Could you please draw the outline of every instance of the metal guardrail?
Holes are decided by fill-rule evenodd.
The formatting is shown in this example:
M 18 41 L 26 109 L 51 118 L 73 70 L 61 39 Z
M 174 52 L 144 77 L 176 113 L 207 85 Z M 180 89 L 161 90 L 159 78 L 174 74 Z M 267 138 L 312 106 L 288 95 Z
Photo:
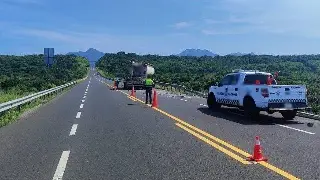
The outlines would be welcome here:
M 208 92 L 201 92 L 197 91 L 189 90 L 184 86 L 180 85 L 167 83 L 161 82 L 156 82 L 156 85 L 159 85 L 161 89 L 165 90 L 169 90 L 175 92 L 181 93 L 185 93 L 187 95 L 195 96 L 199 96 L 205 98 L 207 98 L 208 94 Z M 309 112 L 302 111 L 298 111 L 297 114 L 297 116 L 303 117 L 316 120 L 320 120 L 320 115 L 313 114 Z
M 24 104 L 33 100 L 49 94 L 59 91 L 63 89 L 79 82 L 87 78 L 86 76 L 85 78 L 75 81 L 62 85 L 46 90 L 36 93 L 20 98 L 3 103 L 0 104 L 0 113 L 15 107 L 19 107 L 19 106 Z

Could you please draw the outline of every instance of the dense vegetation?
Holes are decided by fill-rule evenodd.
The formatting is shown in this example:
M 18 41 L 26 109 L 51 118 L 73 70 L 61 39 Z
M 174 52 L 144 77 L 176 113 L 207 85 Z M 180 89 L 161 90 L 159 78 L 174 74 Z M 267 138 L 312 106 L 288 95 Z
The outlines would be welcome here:
M 84 58 L 71 55 L 66 56 L 64 55 L 59 55 L 55 56 L 55 60 L 54 64 L 50 68 L 46 66 L 43 59 L 43 55 L 12 56 L 0 55 L 0 102 L 3 102 L 28 94 L 51 88 L 74 80 L 82 78 L 88 73 L 89 62 Z
M 230 72 L 234 69 L 251 69 L 270 72 L 280 71 L 278 79 L 277 78 L 279 84 L 303 84 L 307 85 L 308 91 L 308 99 L 312 106 L 314 112 L 318 112 L 320 108 L 319 102 L 320 98 L 320 55 L 279 56 L 263 55 L 228 56 L 204 57 L 190 57 L 168 56 L 147 55 L 139 56 L 133 53 L 128 53 L 120 52 L 116 54 L 105 54 L 95 65 L 111 77 L 124 77 L 128 76 L 130 64 L 130 60 L 133 58 L 137 61 L 151 63 L 155 68 L 155 72 L 154 79 L 159 81 L 184 85 L 191 89 L 199 91 L 207 90 L 209 86 L 219 81 L 225 74 Z

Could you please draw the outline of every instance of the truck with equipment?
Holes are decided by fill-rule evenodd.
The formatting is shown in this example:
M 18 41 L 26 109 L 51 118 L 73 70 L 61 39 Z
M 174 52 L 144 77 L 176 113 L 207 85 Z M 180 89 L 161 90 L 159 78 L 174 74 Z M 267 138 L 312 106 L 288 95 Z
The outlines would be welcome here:
M 132 65 L 130 69 L 130 77 L 126 78 L 124 82 L 124 89 L 129 90 L 133 89 L 132 88 L 133 85 L 135 89 L 144 89 L 144 84 L 145 80 L 147 77 L 147 75 L 153 75 L 154 73 L 154 68 L 149 64 L 138 63 L 133 61 L 132 60 Z

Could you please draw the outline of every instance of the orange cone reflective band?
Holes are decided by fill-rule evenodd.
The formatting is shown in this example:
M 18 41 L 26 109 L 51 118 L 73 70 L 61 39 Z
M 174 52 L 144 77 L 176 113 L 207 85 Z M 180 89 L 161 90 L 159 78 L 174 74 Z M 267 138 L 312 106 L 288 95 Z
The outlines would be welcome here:
M 253 156 L 249 157 L 249 160 L 254 161 L 267 161 L 267 158 L 263 157 L 262 150 L 261 148 L 259 136 L 256 136 L 255 144 L 254 147 L 254 151 Z
M 158 103 L 156 90 L 154 90 L 154 95 L 152 105 L 152 107 L 154 107 L 158 108 Z

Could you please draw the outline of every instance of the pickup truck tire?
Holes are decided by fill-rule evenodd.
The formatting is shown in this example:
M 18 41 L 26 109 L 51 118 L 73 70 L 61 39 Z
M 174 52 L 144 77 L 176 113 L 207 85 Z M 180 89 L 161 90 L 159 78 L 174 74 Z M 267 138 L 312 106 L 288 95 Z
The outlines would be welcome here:
M 213 93 L 210 93 L 207 99 L 207 104 L 209 108 L 210 109 L 214 111 L 216 111 L 220 109 L 221 105 L 222 104 L 218 104 L 216 101 L 216 99 Z
M 297 111 L 295 110 L 289 110 L 287 111 L 282 111 L 280 112 L 285 120 L 290 120 L 294 119 L 297 113 Z
M 250 97 L 245 97 L 244 102 L 244 112 L 245 116 L 251 120 L 258 120 L 260 112 L 258 108 L 257 108 L 255 103 L 253 99 Z

